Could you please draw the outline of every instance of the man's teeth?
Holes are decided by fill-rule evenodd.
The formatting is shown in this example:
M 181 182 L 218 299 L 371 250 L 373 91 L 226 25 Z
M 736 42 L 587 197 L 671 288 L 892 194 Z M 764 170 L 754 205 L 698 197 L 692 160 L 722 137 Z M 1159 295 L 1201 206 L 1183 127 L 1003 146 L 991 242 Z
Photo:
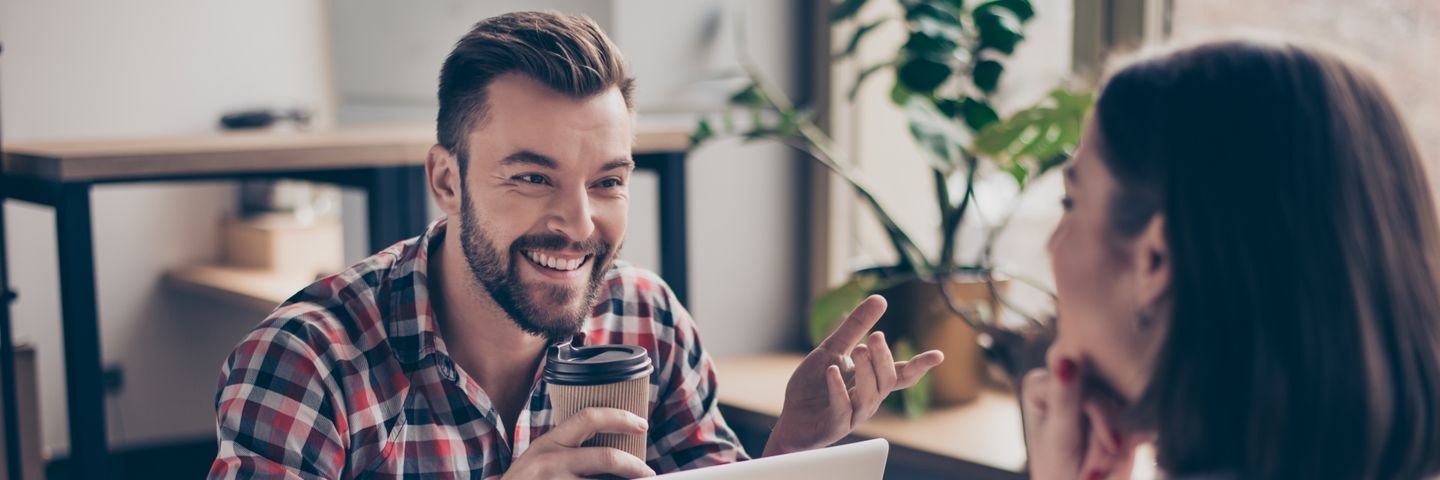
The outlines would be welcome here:
M 577 269 L 584 264 L 588 257 L 584 257 L 576 259 L 563 259 L 544 254 L 539 252 L 528 251 L 524 254 L 531 260 L 538 264 L 552 269 L 564 271 L 569 271 Z

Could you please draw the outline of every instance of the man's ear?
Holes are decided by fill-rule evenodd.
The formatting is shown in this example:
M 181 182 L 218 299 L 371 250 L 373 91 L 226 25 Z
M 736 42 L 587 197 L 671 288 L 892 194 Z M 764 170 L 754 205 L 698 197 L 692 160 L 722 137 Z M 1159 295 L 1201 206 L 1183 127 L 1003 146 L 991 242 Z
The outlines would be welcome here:
M 436 144 L 431 147 L 427 154 L 426 167 L 426 173 L 429 190 L 437 206 L 448 216 L 453 218 L 459 215 L 461 203 L 461 184 L 464 180 L 461 174 L 457 157 L 443 146 Z
M 1135 241 L 1138 296 L 1138 301 L 1141 308 L 1148 308 L 1160 304 L 1171 286 L 1173 261 L 1165 234 L 1165 217 L 1157 213 L 1151 219 L 1149 223 Z

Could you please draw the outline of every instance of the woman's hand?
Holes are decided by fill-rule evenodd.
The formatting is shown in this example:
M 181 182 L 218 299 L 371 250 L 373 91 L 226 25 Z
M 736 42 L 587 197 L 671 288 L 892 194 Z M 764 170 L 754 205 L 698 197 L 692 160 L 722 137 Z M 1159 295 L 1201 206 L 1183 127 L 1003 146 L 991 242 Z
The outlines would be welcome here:
M 1113 428 L 1116 413 L 1119 409 L 1115 402 L 1100 398 L 1087 398 L 1084 394 L 1078 363 L 1070 359 L 1060 358 L 1053 362 L 1050 370 L 1036 369 L 1025 376 L 1022 388 L 1022 404 L 1031 478 L 1036 480 L 1129 478 L 1133 465 L 1133 455 L 1136 439 L 1128 438 Z

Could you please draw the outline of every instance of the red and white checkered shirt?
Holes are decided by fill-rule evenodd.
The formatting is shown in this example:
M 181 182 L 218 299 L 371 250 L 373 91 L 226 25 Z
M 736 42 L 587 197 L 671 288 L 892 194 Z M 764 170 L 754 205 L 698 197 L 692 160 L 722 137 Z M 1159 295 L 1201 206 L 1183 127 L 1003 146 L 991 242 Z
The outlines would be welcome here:
M 553 427 L 546 385 L 538 376 L 516 425 L 505 429 L 487 394 L 451 361 L 440 339 L 427 285 L 427 251 L 445 235 L 445 219 L 440 219 L 422 235 L 393 246 L 340 273 L 317 281 L 285 302 L 243 340 L 223 365 L 216 402 L 219 452 L 210 472 L 210 478 L 292 477 L 299 478 L 497 478 L 529 447 L 530 443 Z M 626 344 L 646 347 L 656 368 L 650 378 L 648 465 L 659 473 L 732 462 L 748 458 L 718 410 L 713 362 L 701 346 L 693 321 L 664 282 L 653 273 L 618 262 L 604 277 L 592 315 L 583 326 L 586 344 Z

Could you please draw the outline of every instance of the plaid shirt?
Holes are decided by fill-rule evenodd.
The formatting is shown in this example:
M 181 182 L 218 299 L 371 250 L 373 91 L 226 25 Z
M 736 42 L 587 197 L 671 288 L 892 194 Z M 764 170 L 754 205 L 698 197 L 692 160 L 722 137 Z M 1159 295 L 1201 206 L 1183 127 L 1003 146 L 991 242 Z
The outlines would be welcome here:
M 340 273 L 317 281 L 285 302 L 241 342 L 223 365 L 216 402 L 219 452 L 210 472 L 210 478 L 290 477 L 307 478 L 388 478 L 411 476 L 454 478 L 499 478 L 553 424 L 545 384 L 538 376 L 516 425 L 505 429 L 487 394 L 450 359 L 440 337 L 427 286 L 427 251 L 445 235 L 445 219 L 440 219 L 419 237 L 401 242 Z M 592 315 L 582 328 L 587 344 L 621 343 L 646 347 L 656 368 L 650 378 L 648 465 L 659 473 L 744 460 L 747 456 L 717 409 L 714 365 L 700 344 L 694 323 L 668 287 L 653 273 L 618 262 L 604 277 Z

